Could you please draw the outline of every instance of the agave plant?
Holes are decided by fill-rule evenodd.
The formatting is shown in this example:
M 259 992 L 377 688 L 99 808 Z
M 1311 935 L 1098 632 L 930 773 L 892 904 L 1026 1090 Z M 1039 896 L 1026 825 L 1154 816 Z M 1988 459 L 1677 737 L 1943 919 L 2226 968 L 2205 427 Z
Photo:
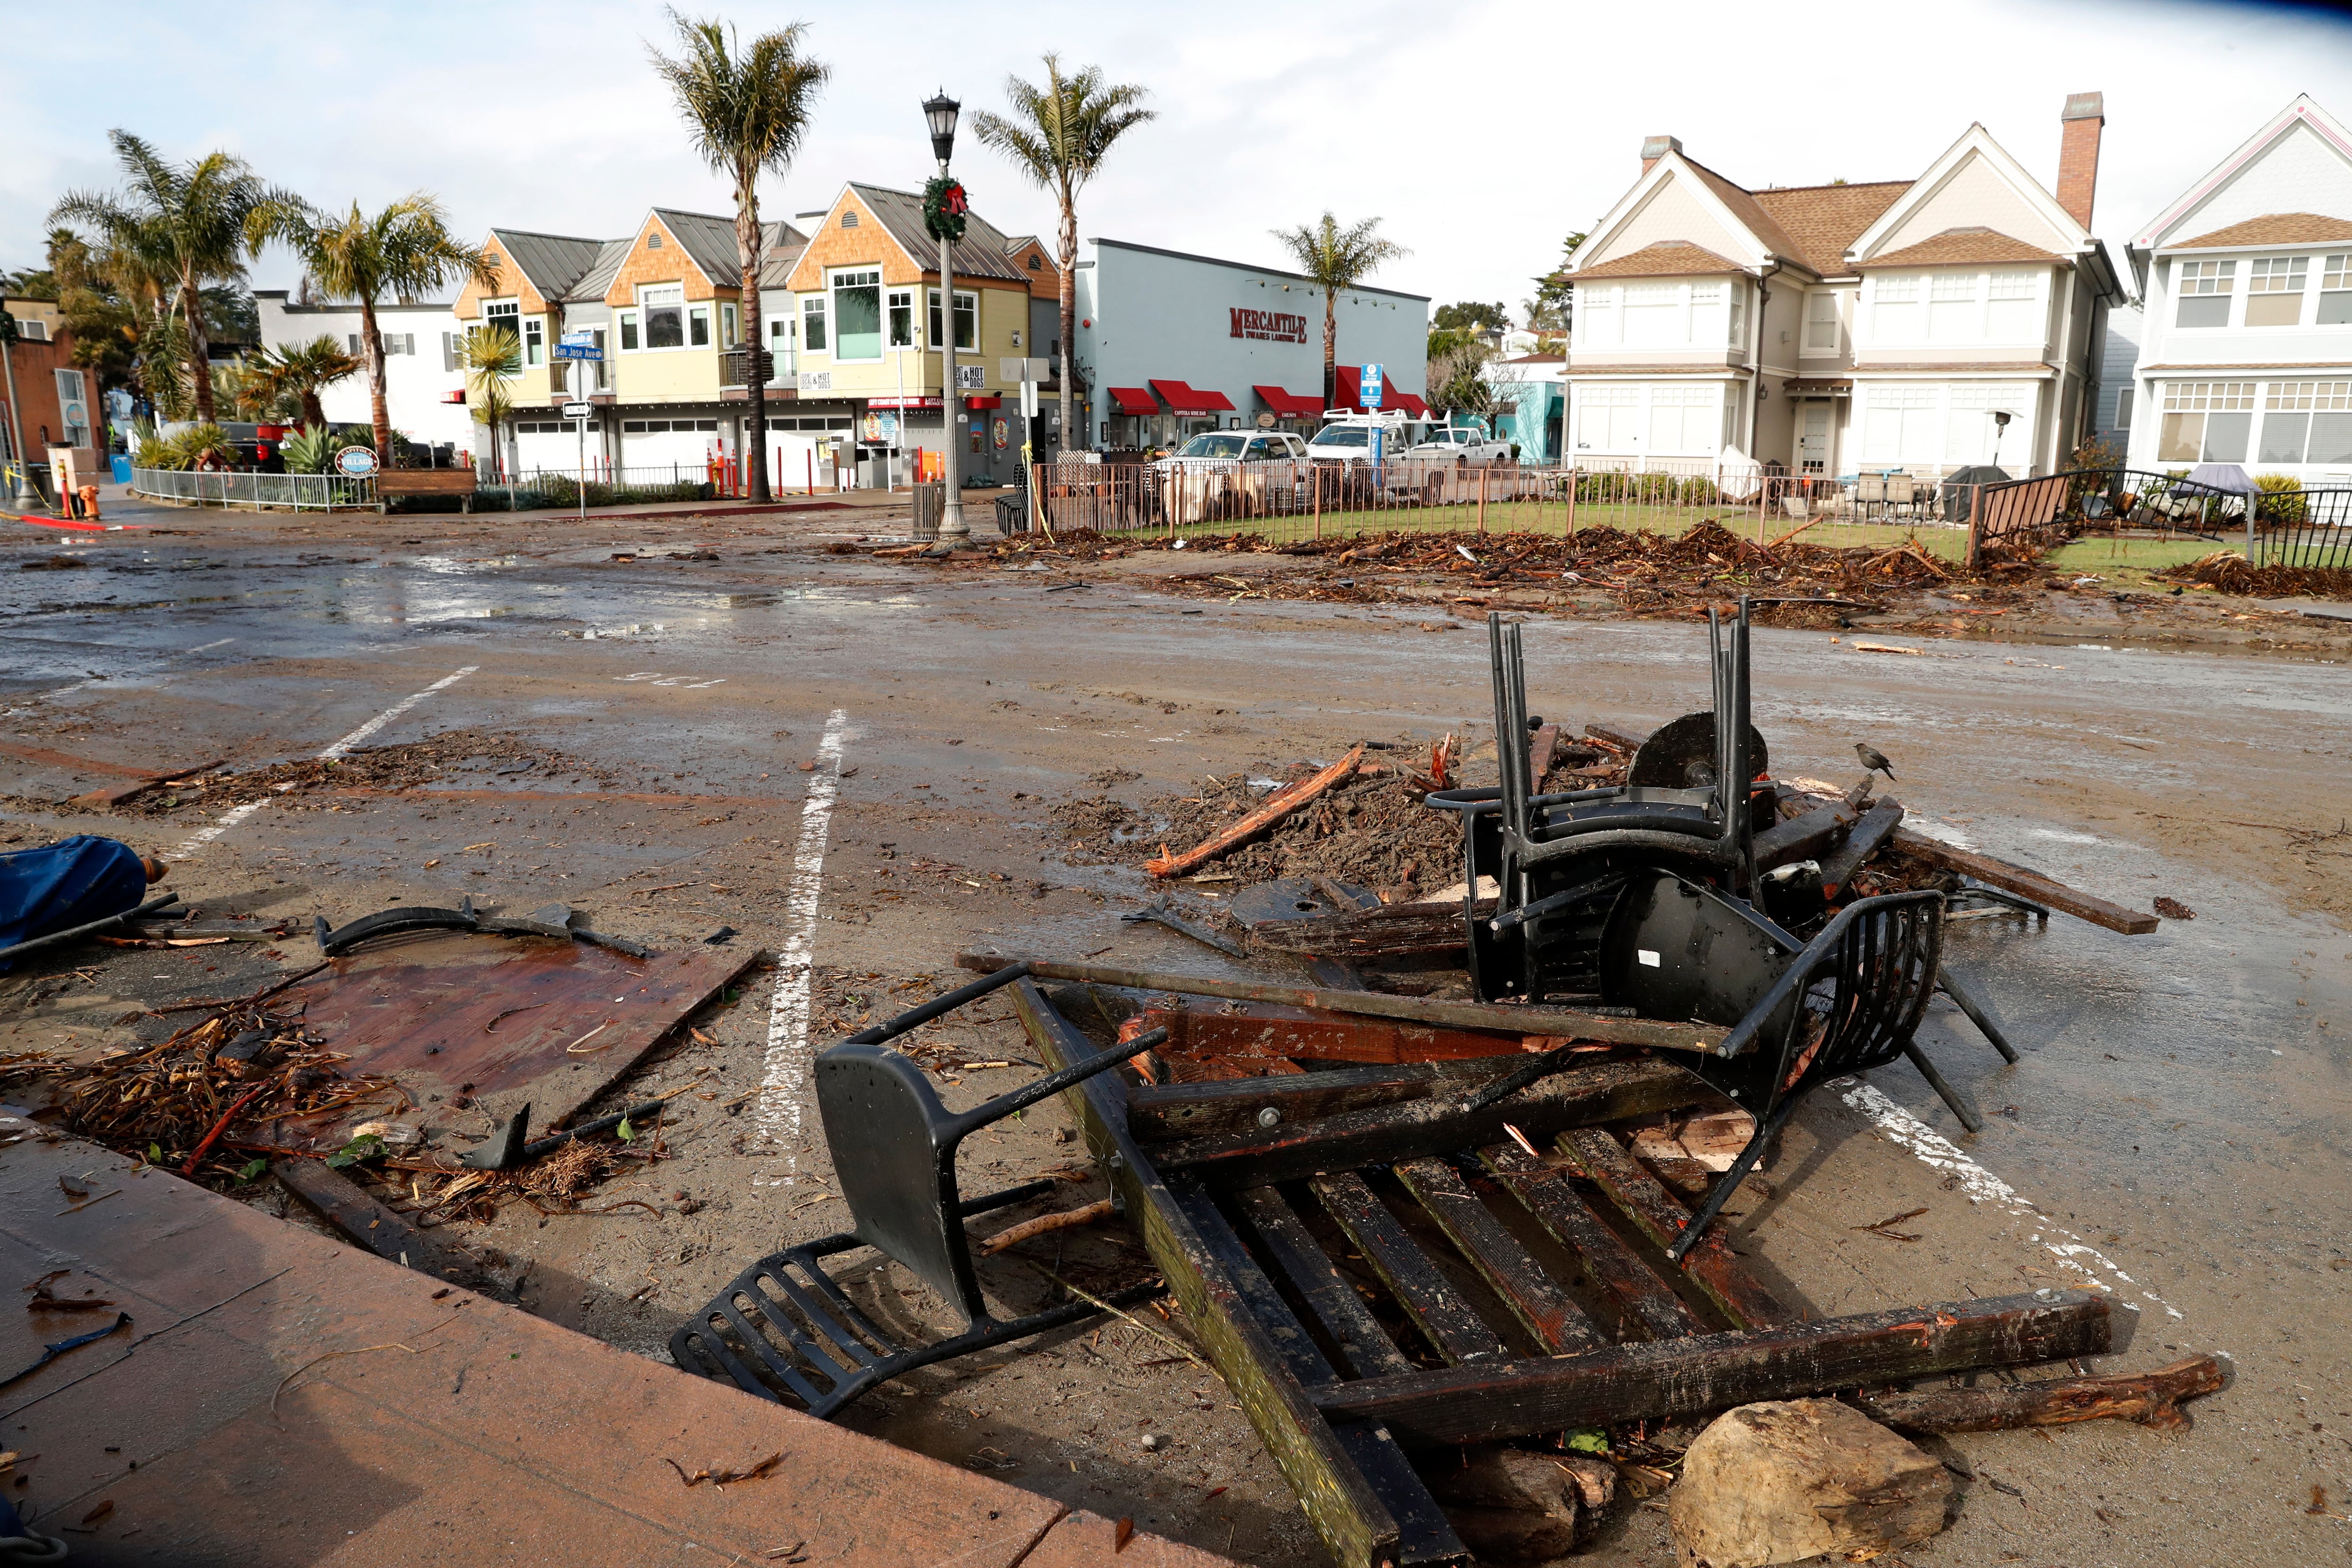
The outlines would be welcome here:
M 226 468 L 235 466 L 238 455 L 234 443 L 218 425 L 207 422 L 177 432 L 157 442 L 159 459 L 154 467 L 184 470 L 201 468 Z
M 294 434 L 283 438 L 278 447 L 289 473 L 312 474 L 331 471 L 336 455 L 346 445 L 331 428 L 320 424 L 309 424 Z

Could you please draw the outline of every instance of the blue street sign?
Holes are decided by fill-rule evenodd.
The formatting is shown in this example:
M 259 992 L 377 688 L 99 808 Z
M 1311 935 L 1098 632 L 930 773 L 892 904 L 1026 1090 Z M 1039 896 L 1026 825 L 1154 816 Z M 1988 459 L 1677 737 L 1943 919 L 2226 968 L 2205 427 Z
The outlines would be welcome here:
M 1367 409 L 1377 409 L 1382 405 L 1384 391 L 1384 372 L 1381 364 L 1367 363 L 1361 367 L 1360 384 L 1364 405 Z
M 592 331 L 564 332 L 553 347 L 553 357 L 560 361 L 602 362 L 604 355 Z

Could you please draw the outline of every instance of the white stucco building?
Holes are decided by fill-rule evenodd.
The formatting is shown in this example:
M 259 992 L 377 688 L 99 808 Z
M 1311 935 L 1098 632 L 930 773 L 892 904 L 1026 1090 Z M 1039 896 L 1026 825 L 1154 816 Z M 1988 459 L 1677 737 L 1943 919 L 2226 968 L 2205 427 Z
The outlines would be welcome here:
M 449 445 L 458 453 L 467 452 L 479 437 L 464 399 L 464 374 L 457 349 L 462 337 L 448 300 L 378 305 L 377 324 L 384 338 L 387 411 L 395 435 L 422 445 Z M 289 292 L 282 289 L 256 291 L 263 346 L 291 347 L 327 335 L 362 362 L 362 314 L 355 305 L 303 305 L 289 303 Z M 331 424 L 371 425 L 373 417 L 365 368 L 320 392 L 321 407 Z

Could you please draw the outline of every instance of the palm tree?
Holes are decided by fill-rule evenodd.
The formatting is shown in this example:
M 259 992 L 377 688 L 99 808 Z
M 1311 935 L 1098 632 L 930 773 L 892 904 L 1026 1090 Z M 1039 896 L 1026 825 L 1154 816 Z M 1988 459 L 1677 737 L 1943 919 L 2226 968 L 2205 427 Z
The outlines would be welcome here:
M 245 275 L 240 252 L 247 222 L 258 208 L 287 198 L 268 189 L 242 160 L 216 152 L 184 165 L 170 164 L 142 139 L 118 129 L 109 138 L 128 181 L 121 193 L 70 192 L 51 209 L 50 223 L 81 223 L 97 230 L 100 248 L 170 284 L 163 310 L 176 311 L 184 325 L 185 359 L 197 420 L 207 425 L 215 417 L 201 289 L 209 283 L 238 280 Z
M 1325 292 L 1324 355 L 1324 400 L 1328 408 L 1336 397 L 1336 295 L 1339 290 L 1351 288 L 1383 264 L 1412 254 L 1404 247 L 1376 234 L 1381 219 L 1373 216 L 1343 229 L 1327 209 L 1317 225 L 1273 232 L 1274 237 L 1288 249 L 1302 273 Z
M 1028 179 L 1057 198 L 1059 211 L 1056 254 L 1058 267 L 1060 426 L 1066 444 L 1074 429 L 1072 358 L 1075 320 L 1075 268 L 1077 258 L 1076 193 L 1096 174 L 1111 146 L 1128 131 L 1157 116 L 1139 105 L 1149 90 L 1133 83 L 1105 87 L 1100 68 L 1091 66 L 1065 78 L 1055 53 L 1045 54 L 1045 84 L 1041 89 L 1017 77 L 1008 77 L 1004 89 L 1013 113 L 1005 118 L 985 110 L 974 114 L 975 133 L 982 143 L 1006 154 Z
M 487 426 L 489 466 L 486 476 L 496 480 L 502 469 L 502 454 L 499 440 L 499 427 L 512 409 L 512 399 L 504 384 L 522 374 L 522 357 L 519 340 L 513 329 L 500 326 L 469 331 L 462 350 L 468 399 L 478 418 Z
M 246 245 L 256 257 L 272 238 L 289 246 L 329 298 L 356 301 L 362 316 L 362 350 L 369 379 L 373 432 L 380 462 L 390 460 L 391 446 L 383 348 L 375 312 L 380 300 L 414 299 L 467 279 L 493 288 L 499 274 L 498 254 L 488 247 L 470 247 L 450 233 L 442 205 L 428 194 L 417 191 L 369 216 L 354 201 L 347 214 L 331 215 L 289 196 L 257 205 L 245 226 Z
M 349 353 L 332 336 L 323 334 L 305 343 L 266 347 L 248 363 L 248 372 L 270 400 L 289 398 L 299 404 L 301 426 L 323 426 L 326 422 L 319 394 L 325 387 L 360 372 L 362 363 Z
M 666 12 L 682 45 L 682 57 L 674 60 L 649 47 L 655 72 L 671 87 L 698 151 L 713 169 L 733 182 L 747 360 L 756 367 L 764 342 L 760 302 L 762 243 L 756 181 L 764 171 L 783 174 L 800 148 L 815 96 L 829 77 L 829 67 L 799 53 L 804 23 L 759 36 L 739 55 L 734 32 L 715 20 L 690 21 L 671 8 Z M 765 376 L 749 374 L 748 471 L 754 502 L 772 499 L 766 461 Z

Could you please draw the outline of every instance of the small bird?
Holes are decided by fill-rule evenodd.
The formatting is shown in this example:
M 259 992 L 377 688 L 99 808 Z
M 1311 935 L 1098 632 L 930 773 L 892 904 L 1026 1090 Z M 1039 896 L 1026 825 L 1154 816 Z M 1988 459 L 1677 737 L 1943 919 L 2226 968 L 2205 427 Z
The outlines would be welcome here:
M 1868 770 L 1885 773 L 1891 782 L 1895 778 L 1888 759 L 1882 753 L 1866 743 L 1857 742 L 1854 747 L 1858 758 Z

